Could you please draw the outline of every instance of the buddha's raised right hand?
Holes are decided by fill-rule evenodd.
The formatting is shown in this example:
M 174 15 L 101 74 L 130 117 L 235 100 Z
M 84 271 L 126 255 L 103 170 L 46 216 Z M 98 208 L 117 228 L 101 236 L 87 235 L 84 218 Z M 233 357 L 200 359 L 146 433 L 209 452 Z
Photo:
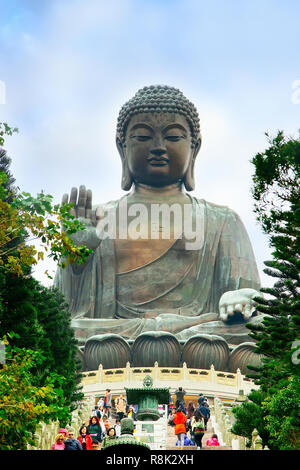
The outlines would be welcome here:
M 76 245 L 84 245 L 91 249 L 95 249 L 99 244 L 100 240 L 96 233 L 96 229 L 94 221 L 94 216 L 92 208 L 92 190 L 86 190 L 86 186 L 82 185 L 79 188 L 79 193 L 76 187 L 71 188 L 70 199 L 68 194 L 64 194 L 62 199 L 62 203 L 70 203 L 74 205 L 70 212 L 73 217 L 77 218 L 86 229 L 77 232 L 70 236 Z
M 70 195 L 70 200 L 68 194 L 64 194 L 62 199 L 62 203 L 69 203 L 74 205 L 71 211 L 71 215 L 77 218 L 92 220 L 92 190 L 86 190 L 86 188 L 83 184 L 79 188 L 79 196 L 78 191 L 76 187 L 72 187 Z

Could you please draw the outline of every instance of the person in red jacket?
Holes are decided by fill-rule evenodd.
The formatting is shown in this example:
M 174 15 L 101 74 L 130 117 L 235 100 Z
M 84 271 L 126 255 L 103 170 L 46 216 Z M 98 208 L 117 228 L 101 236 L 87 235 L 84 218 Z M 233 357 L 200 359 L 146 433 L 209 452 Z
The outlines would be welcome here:
M 79 435 L 77 438 L 81 445 L 83 450 L 92 450 L 91 443 L 92 443 L 92 439 L 90 435 L 89 434 L 89 430 L 88 430 L 86 425 L 82 425 L 79 431 Z
M 206 446 L 220 446 L 220 443 L 218 442 L 218 438 L 216 434 L 213 434 L 211 438 L 206 441 Z
M 184 445 L 184 437 L 186 433 L 186 418 L 184 414 L 181 409 L 182 408 L 177 408 L 173 421 L 175 425 L 175 429 L 174 431 L 180 443 L 180 447 L 178 448 L 182 449 Z

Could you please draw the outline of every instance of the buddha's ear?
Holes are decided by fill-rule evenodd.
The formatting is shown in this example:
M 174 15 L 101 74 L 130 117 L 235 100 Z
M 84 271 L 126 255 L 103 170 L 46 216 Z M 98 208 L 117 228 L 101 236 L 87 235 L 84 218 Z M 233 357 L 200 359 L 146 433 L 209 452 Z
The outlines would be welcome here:
M 201 137 L 199 137 L 192 151 L 190 163 L 186 173 L 183 179 L 183 182 L 185 187 L 187 191 L 191 191 L 195 189 L 194 171 L 194 167 L 196 158 L 201 146 Z
M 133 182 L 130 174 L 127 162 L 126 153 L 126 149 L 125 145 L 121 142 L 120 138 L 117 135 L 116 140 L 116 144 L 121 158 L 122 164 L 122 174 L 121 185 L 122 189 L 126 191 L 130 190 Z

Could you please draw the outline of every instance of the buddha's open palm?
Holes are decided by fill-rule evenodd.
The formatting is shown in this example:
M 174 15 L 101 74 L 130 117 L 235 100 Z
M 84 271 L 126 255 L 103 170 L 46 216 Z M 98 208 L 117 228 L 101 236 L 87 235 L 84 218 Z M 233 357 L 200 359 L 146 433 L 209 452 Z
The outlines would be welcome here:
M 73 187 L 70 194 L 70 199 L 68 193 L 63 195 L 62 202 L 68 203 L 72 203 L 73 207 L 70 212 L 72 216 L 80 220 L 81 224 L 85 225 L 85 230 L 81 230 L 71 235 L 71 237 L 75 244 L 79 246 L 83 244 L 91 249 L 95 249 L 99 245 L 100 241 L 99 237 L 97 236 L 96 229 L 93 222 L 92 199 L 92 190 L 86 190 L 85 186 L 81 185 L 79 188 L 79 193 L 76 187 Z
M 68 203 L 72 203 L 73 207 L 70 212 L 73 217 L 78 218 L 92 220 L 92 190 L 86 190 L 86 188 L 83 184 L 79 188 L 79 193 L 76 187 L 71 188 L 70 199 L 68 194 L 64 194 L 63 199 L 62 197 L 62 202 Z
M 250 288 L 244 288 L 233 291 L 229 291 L 224 293 L 221 297 L 219 303 L 219 308 L 220 318 L 224 321 L 228 321 L 234 316 L 236 312 L 239 312 L 246 321 L 249 320 L 256 308 L 253 298 L 262 295 L 254 289 Z

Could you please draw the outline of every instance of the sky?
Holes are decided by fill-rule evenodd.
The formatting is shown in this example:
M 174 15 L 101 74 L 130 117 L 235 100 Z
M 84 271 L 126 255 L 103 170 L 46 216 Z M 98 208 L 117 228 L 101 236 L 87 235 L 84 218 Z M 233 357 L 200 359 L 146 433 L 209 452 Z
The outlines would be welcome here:
M 20 189 L 35 195 L 42 190 L 53 195 L 55 203 L 74 186 L 85 185 L 93 191 L 93 204 L 121 198 L 121 163 L 115 144 L 116 121 L 121 107 L 138 89 L 150 84 L 165 84 L 178 87 L 199 110 L 203 146 L 197 158 L 195 171 L 196 187 L 192 195 L 233 209 L 240 215 L 250 236 L 263 286 L 270 286 L 274 281 L 263 273 L 263 261 L 271 257 L 268 240 L 255 219 L 251 194 L 251 177 L 254 171 L 250 159 L 267 147 L 265 132 L 275 135 L 280 128 L 288 135 L 295 136 L 300 126 L 300 92 L 299 23 L 300 3 L 296 0 L 243 0 L 205 0 L 25 0 L 0 0 L 0 121 L 19 128 L 19 133 L 8 139 L 6 147 L 12 160 L 11 170 Z M 48 261 L 38 265 L 33 274 L 47 286 L 50 282 L 43 273 L 47 268 L 50 273 L 55 271 L 55 265 Z

